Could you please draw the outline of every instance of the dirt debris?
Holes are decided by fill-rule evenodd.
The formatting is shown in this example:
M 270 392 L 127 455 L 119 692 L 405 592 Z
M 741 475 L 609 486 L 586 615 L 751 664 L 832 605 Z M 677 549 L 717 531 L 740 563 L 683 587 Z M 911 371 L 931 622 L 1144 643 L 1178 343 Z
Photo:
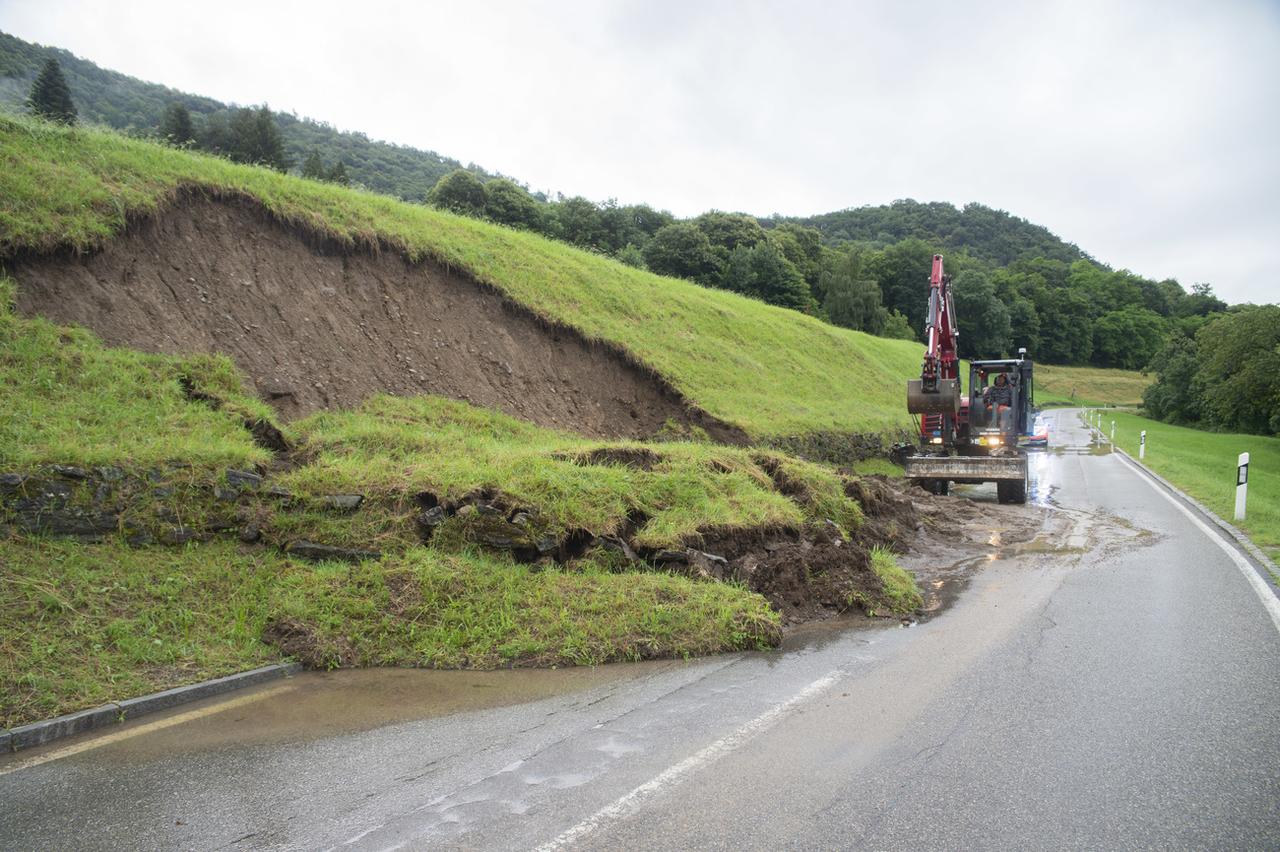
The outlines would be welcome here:
M 287 420 L 329 408 L 349 408 L 377 391 L 400 395 L 437 394 L 497 409 L 540 425 L 604 437 L 647 437 L 676 425 L 703 430 L 716 440 L 742 444 L 746 435 L 689 405 L 668 383 L 630 360 L 626 353 L 549 322 L 456 271 L 428 262 L 412 264 L 393 250 L 345 252 L 273 220 L 261 205 L 246 199 L 216 201 L 190 191 L 159 215 L 133 224 L 124 235 L 93 254 L 13 258 L 19 312 L 88 327 L 110 344 L 171 354 L 221 351 L 250 376 L 259 394 Z M 278 434 L 262 434 L 264 442 L 275 442 Z
M 324 670 L 355 665 L 358 659 L 355 649 L 345 637 L 327 638 L 322 636 L 311 626 L 292 618 L 280 618 L 271 621 L 264 627 L 263 640 L 279 649 L 284 656 L 294 657 L 299 663 L 308 668 Z

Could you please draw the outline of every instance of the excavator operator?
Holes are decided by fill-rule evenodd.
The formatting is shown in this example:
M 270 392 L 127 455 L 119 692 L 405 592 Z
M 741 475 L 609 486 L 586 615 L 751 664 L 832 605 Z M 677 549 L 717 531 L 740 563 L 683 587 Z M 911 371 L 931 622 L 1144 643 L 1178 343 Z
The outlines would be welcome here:
M 983 393 L 984 403 L 988 411 L 996 413 L 995 421 L 1003 431 L 1012 403 L 1012 390 L 1009 384 L 1007 376 L 1003 373 L 998 373 L 995 378 L 993 384 L 984 389 Z

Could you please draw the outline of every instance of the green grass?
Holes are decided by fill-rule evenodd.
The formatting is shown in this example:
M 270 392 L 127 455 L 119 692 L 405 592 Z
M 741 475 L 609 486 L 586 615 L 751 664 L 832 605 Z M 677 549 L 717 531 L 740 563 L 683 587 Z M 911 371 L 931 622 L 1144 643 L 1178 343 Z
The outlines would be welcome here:
M 1035 392 L 1037 404 L 1044 405 L 1122 406 L 1140 404 L 1143 391 L 1154 379 L 1147 374 L 1134 371 L 1088 367 L 1076 367 L 1035 364 Z
M 1146 465 L 1203 503 L 1225 520 L 1232 521 L 1234 513 L 1236 467 L 1239 453 L 1250 452 L 1250 477 L 1246 520 L 1237 524 L 1273 559 L 1280 555 L 1280 438 L 1211 432 L 1171 425 L 1124 412 L 1104 412 L 1103 429 L 1108 432 L 1111 420 L 1116 421 L 1116 444 L 1137 459 L 1141 431 L 1147 430 Z
M 662 656 L 684 656 L 773 645 L 779 635 L 778 618 L 760 597 L 731 584 L 698 582 L 666 574 L 621 575 L 599 571 L 535 570 L 493 557 L 418 549 L 380 563 L 312 565 L 225 542 L 175 549 L 9 538 L 0 541 L 0 727 L 8 727 L 160 689 L 251 668 L 281 658 L 281 652 L 260 640 L 267 623 L 281 618 L 305 628 L 320 664 L 326 653 L 345 655 L 345 664 L 494 668 L 515 665 L 588 664 Z
M 178 460 L 198 466 L 250 467 L 268 459 L 270 454 L 255 445 L 241 423 L 245 418 L 271 417 L 269 408 L 243 391 L 242 378 L 228 359 L 218 356 L 166 357 L 107 347 L 83 329 L 58 327 L 42 319 L 20 320 L 0 304 L 0 452 L 0 469 L 23 469 L 47 463 L 155 465 Z M 225 401 L 220 410 L 189 401 L 182 389 L 179 378 L 186 377 L 202 392 Z M 0 277 L 0 302 L 8 284 Z
M 0 116 L 0 256 L 66 247 L 84 250 L 101 244 L 123 228 L 128 216 L 160 211 L 183 186 L 201 187 L 212 194 L 252 196 L 279 218 L 353 246 L 385 244 L 415 259 L 429 258 L 466 272 L 548 318 L 573 326 L 590 338 L 613 342 L 662 375 L 698 406 L 760 438 L 816 431 L 885 432 L 908 427 L 903 382 L 920 367 L 921 345 L 839 329 L 803 315 L 732 294 L 658 276 L 544 238 L 364 192 L 300 179 L 92 129 L 66 129 Z
M 872 570 L 882 581 L 884 585 L 883 597 L 891 612 L 899 614 L 909 614 L 923 605 L 923 597 L 912 575 L 898 565 L 894 554 L 889 549 L 877 546 L 870 551 Z

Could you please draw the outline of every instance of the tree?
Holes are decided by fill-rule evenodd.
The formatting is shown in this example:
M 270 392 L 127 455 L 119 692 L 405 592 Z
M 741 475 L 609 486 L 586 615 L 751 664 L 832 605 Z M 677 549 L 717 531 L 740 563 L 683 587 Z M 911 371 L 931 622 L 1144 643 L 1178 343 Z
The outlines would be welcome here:
M 657 274 L 683 278 L 705 284 L 711 284 L 717 272 L 717 263 L 710 243 L 703 231 L 690 223 L 673 223 L 658 230 L 643 250 L 644 260 L 649 269 Z
M 1041 311 L 1041 344 L 1042 360 L 1049 363 L 1064 364 L 1087 364 L 1093 351 L 1092 312 L 1087 296 L 1068 289 L 1060 289 L 1048 293 Z
M 576 196 L 564 200 L 555 206 L 555 211 L 559 229 L 559 236 L 570 243 L 586 248 L 594 248 L 604 251 L 610 250 L 607 230 L 599 206 L 584 197 Z
M 813 300 L 808 286 L 797 268 L 770 242 L 764 241 L 749 249 L 750 277 L 746 293 L 771 304 L 798 310 L 811 309 Z
M 290 163 L 285 152 L 282 135 L 268 106 L 264 104 L 257 109 L 245 108 L 236 110 L 229 123 L 229 148 L 227 152 L 231 159 L 238 162 L 265 166 L 283 172 L 288 170 Z
M 77 121 L 77 112 L 71 97 L 70 90 L 57 59 L 49 58 L 34 81 L 27 100 L 27 106 L 32 114 L 47 120 L 70 125 Z
M 497 178 L 484 185 L 485 199 L 484 214 L 492 221 L 518 228 L 538 231 L 541 227 L 541 212 L 537 203 L 527 191 L 512 181 L 504 178 Z
M 616 256 L 617 260 L 625 265 L 640 269 L 645 269 L 646 267 L 643 254 L 638 246 L 633 243 L 628 243 Z
M 959 331 L 959 354 L 964 358 L 985 358 L 1000 357 L 1008 353 L 1011 345 L 1011 323 L 1009 310 L 998 297 L 994 284 L 985 273 L 975 270 L 966 270 L 953 277 L 952 291 Z
M 1156 313 L 1144 307 L 1130 305 L 1121 309 L 1111 311 L 1098 318 L 1093 327 L 1093 361 L 1101 366 L 1121 368 L 1131 370 L 1145 368 L 1164 344 L 1166 335 L 1165 321 Z
M 316 180 L 326 180 L 328 175 L 318 152 L 314 148 L 308 155 L 304 161 L 300 171 L 301 177 Z
M 427 197 L 428 203 L 434 207 L 463 215 L 478 217 L 484 214 L 487 199 L 484 185 L 477 176 L 468 170 L 459 168 L 442 177 L 432 188 Z
M 175 146 L 186 146 L 195 141 L 195 131 L 191 116 L 186 106 L 179 102 L 172 102 L 166 108 L 158 128 L 158 133 L 161 139 Z
M 888 338 L 918 341 L 918 332 L 910 324 L 904 315 L 895 311 L 890 311 L 880 336 Z
M 916 335 L 923 334 L 923 319 L 927 306 L 930 272 L 934 250 L 922 240 L 911 238 L 889 246 L 880 251 L 870 253 L 864 260 L 864 268 L 868 275 L 876 280 L 881 289 L 885 306 L 891 310 L 896 310 L 910 318 L 921 318 Z
M 341 160 L 338 160 L 328 171 L 323 178 L 329 182 L 344 186 L 349 185 L 350 181 L 345 165 Z
M 862 275 L 861 255 L 854 250 L 826 261 L 819 277 L 819 289 L 823 296 L 823 306 L 829 321 L 836 325 L 878 335 L 882 332 L 890 313 L 883 307 L 881 290 L 875 280 Z
M 1200 406 L 1192 387 L 1199 364 L 1199 354 L 1194 340 L 1181 334 L 1173 334 L 1151 360 L 1149 369 L 1155 372 L 1156 380 L 1143 391 L 1143 407 L 1149 416 L 1171 423 L 1192 424 L 1201 419 Z
M 1204 420 L 1217 429 L 1262 434 L 1280 433 L 1280 374 L 1275 367 L 1275 356 L 1280 347 L 1280 305 L 1264 305 L 1235 310 L 1205 325 L 1195 336 L 1200 362 L 1191 391 L 1200 398 Z
M 750 248 L 765 240 L 765 231 L 755 217 L 745 214 L 710 211 L 692 219 L 692 224 L 705 234 L 720 264 L 727 262 L 729 255 L 738 247 Z

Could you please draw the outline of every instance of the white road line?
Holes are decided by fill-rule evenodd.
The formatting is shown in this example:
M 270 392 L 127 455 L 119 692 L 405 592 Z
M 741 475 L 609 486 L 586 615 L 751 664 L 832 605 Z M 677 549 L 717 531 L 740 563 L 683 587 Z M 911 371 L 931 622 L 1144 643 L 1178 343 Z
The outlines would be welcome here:
M 839 678 L 839 672 L 834 671 L 810 684 L 794 696 L 770 709 L 733 732 L 666 770 L 570 828 L 549 842 L 538 847 L 536 852 L 553 852 L 577 842 L 605 824 L 634 812 L 647 800 L 668 788 L 679 785 L 695 772 L 740 747 L 753 737 L 765 731 L 798 705 L 830 688 Z
M 1188 518 L 1228 555 L 1248 581 L 1270 616 L 1274 627 L 1280 632 L 1280 601 L 1246 558 L 1222 537 L 1220 532 L 1212 528 L 1194 511 L 1172 495 L 1159 483 L 1148 475 L 1142 467 L 1122 456 L 1115 456 L 1140 475 L 1142 480 L 1148 483 L 1155 491 L 1172 504 Z

